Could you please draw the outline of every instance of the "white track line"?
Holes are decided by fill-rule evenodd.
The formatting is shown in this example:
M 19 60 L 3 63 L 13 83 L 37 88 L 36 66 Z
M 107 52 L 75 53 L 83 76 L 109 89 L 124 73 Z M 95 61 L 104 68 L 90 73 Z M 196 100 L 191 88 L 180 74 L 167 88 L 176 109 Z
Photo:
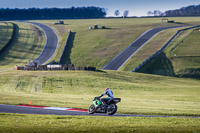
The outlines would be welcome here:
M 46 108 L 42 108 L 45 109 L 58 110 L 67 110 L 72 108 L 68 108 L 56 107 L 44 107 Z

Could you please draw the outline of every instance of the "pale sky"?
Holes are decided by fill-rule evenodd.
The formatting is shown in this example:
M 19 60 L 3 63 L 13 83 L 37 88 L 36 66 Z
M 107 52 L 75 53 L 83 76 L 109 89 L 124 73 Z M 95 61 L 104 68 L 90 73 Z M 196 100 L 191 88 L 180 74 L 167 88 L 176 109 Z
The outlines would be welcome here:
M 198 5 L 200 4 L 200 0 L 0 0 L 0 8 L 30 8 L 34 7 L 39 8 L 50 8 L 54 7 L 59 8 L 69 8 L 73 6 L 75 7 L 90 6 L 94 6 L 103 7 L 107 9 L 107 16 L 114 16 L 114 12 L 116 9 L 120 10 L 120 15 L 123 15 L 124 10 L 129 10 L 129 16 L 146 16 L 148 11 L 159 10 L 163 12 L 167 10 L 176 9 L 177 9 L 191 5 Z

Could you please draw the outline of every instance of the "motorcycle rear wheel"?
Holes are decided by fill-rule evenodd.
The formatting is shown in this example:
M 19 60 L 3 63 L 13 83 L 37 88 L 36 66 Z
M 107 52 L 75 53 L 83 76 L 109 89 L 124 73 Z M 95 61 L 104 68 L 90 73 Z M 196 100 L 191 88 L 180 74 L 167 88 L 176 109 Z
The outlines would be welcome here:
M 93 103 L 89 108 L 88 111 L 89 114 L 94 114 L 96 110 L 95 106 L 94 105 Z
M 112 105 L 109 105 L 107 109 L 107 113 L 108 115 L 112 115 L 116 113 L 117 109 L 117 105 L 114 104 L 110 104 Z

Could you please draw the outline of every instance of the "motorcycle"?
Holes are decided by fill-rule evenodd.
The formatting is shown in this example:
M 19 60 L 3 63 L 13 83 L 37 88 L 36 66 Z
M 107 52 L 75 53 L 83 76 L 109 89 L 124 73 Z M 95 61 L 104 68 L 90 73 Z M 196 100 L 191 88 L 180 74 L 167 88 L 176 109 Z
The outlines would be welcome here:
M 117 111 L 117 105 L 115 105 L 119 102 L 121 102 L 121 98 L 114 98 L 107 101 L 105 101 L 104 105 L 101 101 L 101 98 L 99 97 L 95 97 L 93 100 L 93 104 L 89 107 L 88 112 L 89 114 L 100 113 L 106 113 L 108 115 L 112 115 L 116 113 Z

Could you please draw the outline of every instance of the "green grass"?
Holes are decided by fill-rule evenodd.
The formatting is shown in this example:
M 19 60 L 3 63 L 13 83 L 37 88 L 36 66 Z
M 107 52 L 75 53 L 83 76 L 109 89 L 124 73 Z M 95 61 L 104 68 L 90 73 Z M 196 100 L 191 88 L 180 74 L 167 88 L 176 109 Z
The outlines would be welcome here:
M 108 71 L 104 72 L 84 72 L 80 71 L 76 72 L 74 71 L 44 72 L 5 71 L 7 72 L 1 72 L 0 83 L 0 103 L 5 104 L 27 104 L 32 100 L 32 104 L 39 105 L 82 108 L 87 109 L 92 102 L 93 97 L 97 96 L 104 92 L 104 88 L 109 87 L 113 90 L 115 97 L 119 97 L 122 98 L 122 102 L 118 104 L 119 108 L 118 112 L 121 113 L 140 114 L 181 115 L 195 115 L 200 116 L 199 108 L 200 110 L 200 98 L 199 96 L 200 92 L 199 88 L 200 84 L 198 80 L 174 78 L 141 74 L 136 73 Z
M 190 31 L 190 34 L 180 41 L 177 40 L 181 38 L 182 37 L 176 39 L 173 43 L 171 47 L 173 47 L 170 52 L 170 56 L 168 56 L 173 65 L 175 74 L 181 76 L 195 76 L 200 77 L 200 61 L 199 44 L 199 39 L 200 33 L 197 29 L 195 30 Z M 185 34 L 187 35 L 187 30 Z
M 173 35 L 178 31 L 176 30 L 182 29 L 180 28 L 175 28 L 177 29 L 173 29 L 165 30 L 159 33 L 146 44 L 133 56 L 120 68 L 120 71 L 131 71 L 139 65 L 144 61 L 151 56 L 166 44 L 168 40 L 170 40 Z
M 27 71 L 0 71 L 0 104 L 29 104 L 29 100 L 35 105 L 41 105 L 63 107 L 70 107 L 87 109 L 92 103 L 92 98 L 103 93 L 105 87 L 110 87 L 114 93 L 114 96 L 122 98 L 122 100 L 118 105 L 118 113 L 157 115 L 200 116 L 200 99 L 199 80 L 186 78 L 178 78 L 120 71 L 89 72 L 87 71 L 39 71 L 35 72 Z M 87 20 L 65 20 L 65 25 L 54 26 L 55 21 L 39 21 L 53 27 L 59 36 L 60 43 L 56 53 L 52 60 L 58 60 L 60 54 L 64 45 L 67 34 L 67 29 L 71 29 L 74 34 L 74 41 L 71 41 L 72 48 L 68 58 L 71 62 L 77 66 L 94 66 L 98 68 L 102 68 L 106 64 L 144 32 L 149 29 L 155 27 L 177 25 L 175 24 L 160 23 L 160 18 L 147 18 L 139 19 L 109 19 Z M 199 119 L 185 118 L 161 118 L 127 117 L 123 118 L 119 117 L 100 117 L 78 116 L 63 116 L 11 114 L 0 113 L 0 132 L 181 132 L 200 132 L 200 126 Z M 15 65 L 24 65 L 28 59 L 34 59 L 40 52 L 43 47 L 44 38 L 39 41 L 36 47 L 39 50 L 25 50 L 30 48 L 37 37 L 35 31 L 29 24 L 17 23 L 19 29 L 18 40 L 15 40 L 15 45 L 10 49 L 9 53 L 0 59 L 0 69 L 7 68 L 11 68 Z M 175 20 L 175 22 L 180 22 L 190 24 L 196 24 L 200 22 L 199 18 L 169 18 Z M 105 26 L 109 29 L 88 30 L 88 26 L 92 26 L 96 23 L 100 26 Z M 170 33 L 162 32 L 160 35 L 164 37 Z M 132 64 L 126 66 L 126 70 L 130 69 Z M 150 43 L 157 40 L 155 37 Z M 174 34 L 174 31 L 169 32 Z
M 74 64 L 77 66 L 91 66 L 96 67 L 100 69 L 104 66 L 123 50 L 128 46 L 135 40 L 143 33 L 148 30 L 152 28 L 158 27 L 171 26 L 180 25 L 180 23 L 168 24 L 170 23 L 161 22 L 159 18 L 134 18 L 130 19 L 100 19 L 78 20 L 64 20 L 65 25 L 53 25 L 57 20 L 45 21 L 36 21 L 39 22 L 44 23 L 49 25 L 56 29 L 57 33 L 60 34 L 59 39 L 61 36 L 62 43 L 59 43 L 59 45 L 64 45 L 67 37 L 67 29 L 70 29 L 75 34 L 74 39 L 71 43 L 72 47 L 71 52 L 68 58 L 72 64 Z M 198 18 L 172 18 L 177 22 L 181 22 L 185 24 L 193 24 L 199 22 Z M 89 26 L 94 26 L 94 24 L 98 24 L 101 29 L 101 26 L 106 26 L 108 29 L 89 30 Z M 60 51 L 56 51 L 58 56 L 53 58 L 52 60 L 58 58 Z M 64 46 L 58 46 L 62 49 Z M 65 34 L 63 31 L 64 28 Z M 58 32 L 62 29 L 62 31 Z
M 179 34 L 170 44 L 164 51 L 162 54 L 154 58 L 139 70 L 139 72 L 149 73 L 152 74 L 165 75 L 183 77 L 188 77 L 199 78 L 200 76 L 200 62 L 199 43 L 198 38 L 200 34 L 200 32 L 196 29 L 192 29 L 190 30 L 184 31 Z
M 14 41 L 10 46 L 10 47 L 3 52 L 0 57 L 0 69 L 11 69 L 15 67 L 15 65 L 17 65 L 19 66 L 28 64 L 28 61 L 32 61 L 33 60 L 39 55 L 42 50 L 45 43 L 44 35 L 39 28 L 35 27 L 30 24 L 24 23 L 16 23 L 15 21 L 16 25 L 16 35 Z
M 77 66 L 90 66 L 97 67 L 97 69 L 101 69 L 104 66 L 123 50 L 128 46 L 135 40 L 143 33 L 151 28 L 177 25 L 184 24 L 196 24 L 200 21 L 196 17 L 192 18 L 186 18 L 169 18 L 181 23 L 170 24 L 160 21 L 160 18 L 144 18 L 122 19 L 100 19 L 78 20 L 65 20 L 65 25 L 53 25 L 57 20 L 37 21 L 48 25 L 52 27 L 57 33 L 59 38 L 59 45 L 55 55 L 53 57 L 49 62 L 53 60 L 57 63 L 58 62 L 65 44 L 68 34 L 68 28 L 73 32 L 73 36 L 71 39 L 70 44 L 71 48 L 68 52 L 65 63 L 69 63 L 74 64 Z M 129 71 L 142 61 L 154 51 L 148 51 L 149 54 L 140 58 L 136 57 L 128 62 L 121 70 Z M 104 26 L 108 29 L 89 30 L 88 27 L 93 25 L 98 23 L 99 27 Z M 165 42 L 169 37 L 167 37 L 161 41 Z M 169 35 L 167 32 L 160 36 Z M 160 40 L 156 38 L 157 42 Z M 171 30 L 170 33 L 174 33 Z M 22 65 L 27 63 L 21 63 Z
M 154 74 L 158 75 L 171 76 L 175 76 L 175 75 L 171 61 L 167 58 L 165 53 L 161 52 L 163 53 L 161 53 L 157 56 L 153 58 L 138 70 L 137 71 L 137 72 L 144 73 Z
M 11 38 L 13 30 L 13 25 L 10 23 L 8 23 L 0 22 L 0 50 L 5 46 L 6 46 L 9 41 Z
M 120 132 L 134 132 L 138 133 L 155 132 L 161 132 L 170 133 L 174 132 L 177 133 L 200 132 L 200 123 L 199 119 L 185 118 L 156 118 L 134 117 L 100 117 L 78 116 L 64 116 L 36 115 L 14 114 L 6 114 L 0 113 L 0 132 L 12 132 L 19 133 L 30 132 L 28 133 L 37 132 L 44 132 L 57 133 L 64 132 L 68 133 L 75 132 L 87 132 L 92 133 L 96 132 L 98 133 L 103 132 L 108 133 L 113 132 L 111 133 Z

